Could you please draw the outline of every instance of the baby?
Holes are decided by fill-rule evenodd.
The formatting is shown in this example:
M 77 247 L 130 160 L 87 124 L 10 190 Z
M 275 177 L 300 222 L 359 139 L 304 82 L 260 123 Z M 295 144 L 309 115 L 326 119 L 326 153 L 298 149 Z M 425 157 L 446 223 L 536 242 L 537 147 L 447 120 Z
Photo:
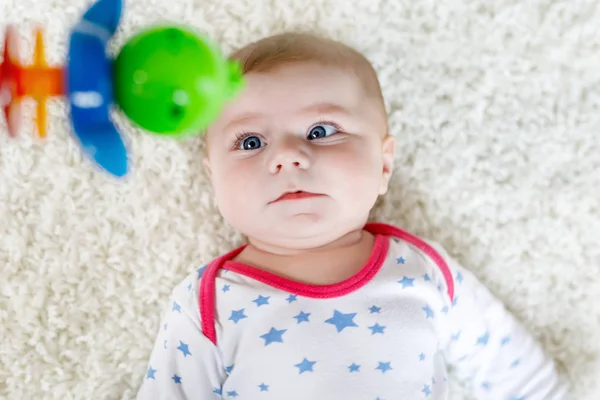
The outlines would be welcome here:
M 207 157 L 204 163 L 223 219 L 248 237 L 248 243 L 214 260 L 191 274 L 173 292 L 137 399 L 154 399 L 339 400 L 448 399 L 448 369 L 472 384 L 475 398 L 497 400 L 562 400 L 566 394 L 553 363 L 527 331 L 474 276 L 451 259 L 443 249 L 394 226 L 366 221 L 377 199 L 387 191 L 394 160 L 396 141 L 388 132 L 387 118 L 379 82 L 373 67 L 360 53 L 339 42 L 303 34 L 279 34 L 251 44 L 231 55 L 243 65 L 246 87 L 206 132 Z

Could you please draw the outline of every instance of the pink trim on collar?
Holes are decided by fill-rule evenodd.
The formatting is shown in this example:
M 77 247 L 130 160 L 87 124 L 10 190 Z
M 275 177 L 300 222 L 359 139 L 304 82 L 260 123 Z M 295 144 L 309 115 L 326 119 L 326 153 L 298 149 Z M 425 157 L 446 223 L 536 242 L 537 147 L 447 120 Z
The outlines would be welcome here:
M 445 261 L 434 248 L 421 239 L 409 233 L 391 225 L 380 223 L 367 223 L 364 229 L 375 235 L 375 242 L 370 258 L 362 269 L 355 275 L 341 282 L 328 285 L 316 285 L 306 284 L 284 278 L 258 268 L 231 261 L 237 255 L 248 245 L 241 246 L 215 259 L 207 267 L 202 276 L 199 292 L 199 303 L 203 333 L 216 345 L 215 310 L 215 280 L 219 270 L 223 268 L 246 276 L 282 290 L 305 297 L 318 298 L 330 298 L 342 296 L 352 292 L 367 284 L 379 271 L 385 260 L 389 247 L 388 237 L 397 237 L 417 247 L 433 260 L 439 267 L 446 281 L 448 295 L 452 301 L 454 297 L 454 283 L 451 271 Z

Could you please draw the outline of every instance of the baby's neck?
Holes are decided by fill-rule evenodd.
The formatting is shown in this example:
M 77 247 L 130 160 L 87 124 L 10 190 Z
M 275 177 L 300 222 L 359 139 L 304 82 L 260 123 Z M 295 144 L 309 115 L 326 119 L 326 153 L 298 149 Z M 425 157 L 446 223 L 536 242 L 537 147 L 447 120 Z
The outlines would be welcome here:
M 347 234 L 333 242 L 319 248 L 292 252 L 285 254 L 279 254 L 263 250 L 260 245 L 252 242 L 232 261 L 234 261 L 258 268 L 288 279 L 308 284 L 319 285 L 326 285 L 340 282 L 353 276 L 366 264 L 373 250 L 374 236 L 365 230 L 356 230 Z

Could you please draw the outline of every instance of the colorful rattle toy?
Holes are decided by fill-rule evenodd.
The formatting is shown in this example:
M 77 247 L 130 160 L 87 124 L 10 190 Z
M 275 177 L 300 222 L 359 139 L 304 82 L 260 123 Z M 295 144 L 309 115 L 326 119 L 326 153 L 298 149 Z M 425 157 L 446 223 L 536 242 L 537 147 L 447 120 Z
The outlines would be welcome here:
M 243 86 L 241 71 L 238 64 L 223 57 L 216 46 L 182 26 L 155 26 L 140 32 L 127 42 L 113 61 L 107 55 L 107 44 L 116 31 L 122 11 L 122 0 L 99 0 L 89 8 L 72 30 L 69 39 L 68 61 L 63 68 L 49 67 L 45 60 L 42 33 L 37 29 L 33 66 L 20 66 L 18 59 L 16 30 L 12 27 L 7 28 L 3 61 L 0 65 L 0 104 L 4 109 L 9 135 L 16 138 L 20 123 L 20 99 L 31 96 L 37 103 L 37 130 L 40 137 L 46 136 L 46 99 L 65 95 L 68 102 L 73 131 L 85 154 L 113 176 L 124 176 L 128 170 L 127 147 L 108 114 L 113 103 L 132 121 L 145 130 L 156 134 L 183 138 L 199 134 L 218 116 L 226 102 L 232 99 Z

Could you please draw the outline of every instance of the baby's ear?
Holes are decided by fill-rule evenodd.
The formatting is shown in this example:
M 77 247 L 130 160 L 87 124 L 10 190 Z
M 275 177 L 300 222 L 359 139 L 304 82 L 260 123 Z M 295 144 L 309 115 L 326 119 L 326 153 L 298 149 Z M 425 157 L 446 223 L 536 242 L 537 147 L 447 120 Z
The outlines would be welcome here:
M 382 142 L 382 158 L 383 164 L 381 182 L 379 193 L 381 196 L 387 192 L 388 188 L 389 181 L 391 177 L 393 169 L 395 156 L 396 152 L 396 142 L 395 137 L 388 134 L 387 133 Z
M 210 162 L 208 156 L 205 156 L 203 159 L 203 165 L 205 172 L 209 178 L 210 179 L 212 179 L 212 170 L 210 164 Z

